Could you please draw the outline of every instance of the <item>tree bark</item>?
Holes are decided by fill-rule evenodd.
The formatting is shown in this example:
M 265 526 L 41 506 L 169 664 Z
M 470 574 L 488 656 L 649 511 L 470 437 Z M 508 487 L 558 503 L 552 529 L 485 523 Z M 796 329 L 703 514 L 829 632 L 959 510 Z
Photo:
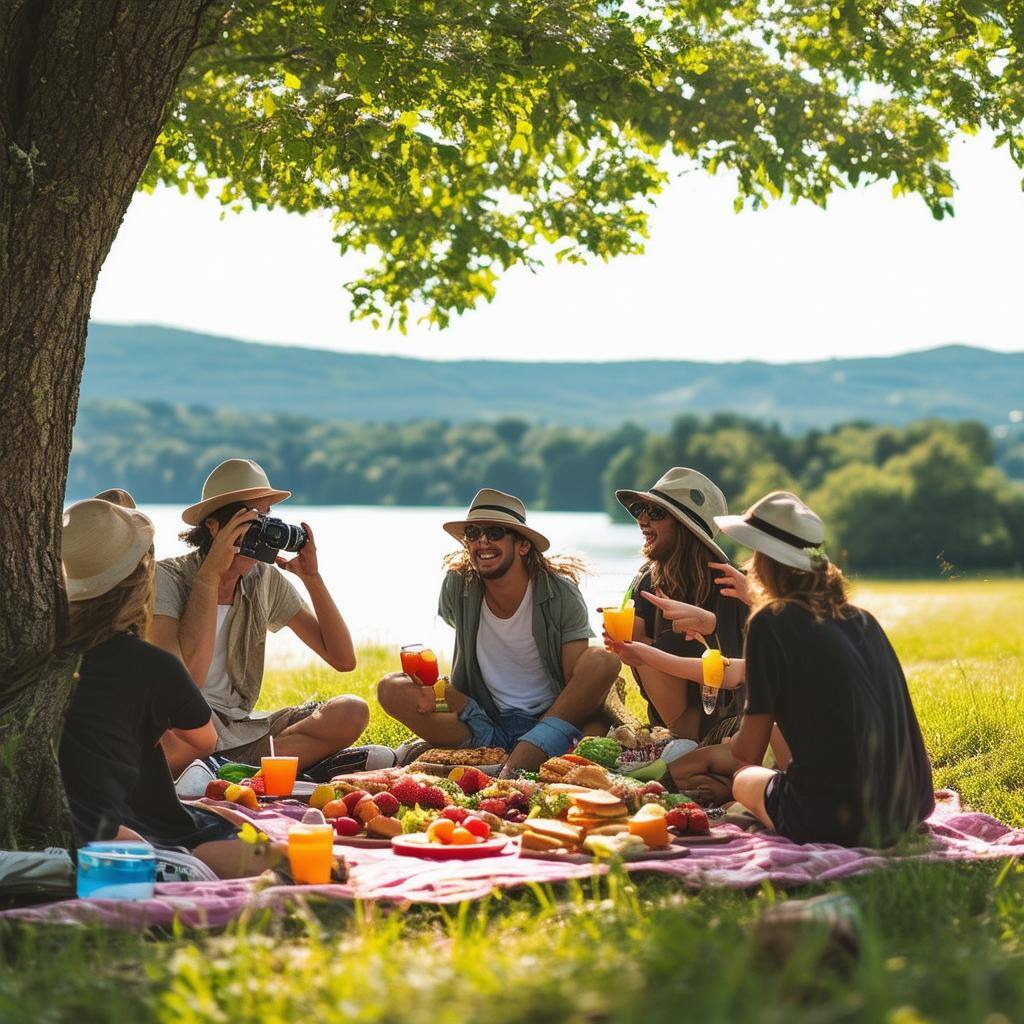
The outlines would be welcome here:
M 61 724 L 71 692 L 75 659 L 55 656 L 68 617 L 59 555 L 63 500 L 83 363 L 89 310 L 98 275 L 150 155 L 181 70 L 192 51 L 211 0 L 0 0 L 0 480 L 5 491 L 0 502 L 0 846 L 28 848 L 69 842 L 70 827 L 55 757 Z

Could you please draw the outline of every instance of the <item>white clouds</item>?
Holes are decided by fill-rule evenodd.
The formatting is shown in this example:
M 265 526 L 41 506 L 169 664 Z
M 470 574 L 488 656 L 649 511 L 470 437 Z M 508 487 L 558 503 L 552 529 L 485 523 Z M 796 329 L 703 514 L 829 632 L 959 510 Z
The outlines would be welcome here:
M 978 138 L 955 144 L 953 169 L 960 185 L 955 219 L 937 223 L 918 199 L 892 200 L 887 184 L 835 196 L 825 211 L 806 205 L 777 205 L 764 212 L 733 214 L 731 182 L 694 172 L 677 178 L 658 201 L 646 255 L 585 267 L 551 266 L 536 274 L 515 271 L 499 281 L 497 299 L 442 333 L 412 326 L 407 337 L 349 323 L 344 281 L 360 264 L 339 258 L 327 217 L 258 212 L 220 217 L 220 205 L 167 191 L 136 197 L 100 278 L 92 313 L 98 321 L 160 323 L 246 339 L 433 358 L 622 359 L 640 354 L 672 358 L 793 360 L 889 353 L 958 342 L 1008 350 L 1024 349 L 1018 302 L 1024 211 L 1019 172 L 1003 151 Z

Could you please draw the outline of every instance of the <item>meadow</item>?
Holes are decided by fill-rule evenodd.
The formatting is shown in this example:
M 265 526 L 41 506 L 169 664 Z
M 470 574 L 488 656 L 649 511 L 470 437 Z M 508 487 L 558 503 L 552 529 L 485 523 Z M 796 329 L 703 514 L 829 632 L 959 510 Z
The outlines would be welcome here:
M 827 887 L 848 893 L 859 907 L 863 940 L 857 958 L 824 957 L 821 933 L 810 929 L 792 956 L 780 963 L 758 943 L 756 923 L 765 906 L 827 890 L 728 892 L 684 892 L 663 880 L 615 875 L 584 885 L 509 893 L 457 909 L 308 906 L 278 923 L 256 917 L 217 935 L 182 934 L 140 937 L 97 932 L 0 927 L 0 1021 L 122 1020 L 208 1024 L 225 1022 L 376 1021 L 446 1024 L 467 1020 L 555 1022 L 658 1022 L 672 1020 L 921 1024 L 931 1021 L 1009 1022 L 1024 1013 L 1024 868 L 1008 861 L 974 865 L 918 865 L 895 868 Z M 966 805 L 1024 828 L 1024 630 L 1024 582 L 979 580 L 932 583 L 870 582 L 859 587 L 857 598 L 884 623 L 903 661 L 935 770 L 936 785 L 959 789 Z M 269 672 L 263 701 L 270 706 L 345 689 L 372 698 L 374 682 L 398 660 L 392 650 L 364 649 L 356 673 L 346 678 L 312 669 Z M 403 734 L 376 710 L 366 739 L 394 744 Z

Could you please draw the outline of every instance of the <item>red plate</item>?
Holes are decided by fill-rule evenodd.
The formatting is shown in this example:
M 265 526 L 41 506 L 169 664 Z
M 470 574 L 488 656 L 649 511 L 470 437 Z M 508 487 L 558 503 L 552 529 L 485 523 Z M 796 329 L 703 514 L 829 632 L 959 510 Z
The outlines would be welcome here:
M 496 855 L 503 853 L 508 843 L 508 836 L 499 836 L 471 845 L 447 845 L 429 842 L 424 832 L 393 837 L 391 842 L 394 852 L 399 855 L 439 860 L 456 859 L 473 859 Z

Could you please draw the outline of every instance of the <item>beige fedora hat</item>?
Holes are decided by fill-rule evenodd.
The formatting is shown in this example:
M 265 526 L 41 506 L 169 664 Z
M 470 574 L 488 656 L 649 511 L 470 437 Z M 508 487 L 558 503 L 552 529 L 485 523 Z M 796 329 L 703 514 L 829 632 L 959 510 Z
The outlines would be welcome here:
M 710 479 L 697 471 L 686 467 L 673 467 L 664 474 L 649 491 L 619 490 L 615 492 L 616 499 L 627 509 L 638 500 L 645 500 L 662 507 L 712 551 L 720 561 L 729 561 L 728 556 L 713 540 L 719 531 L 715 524 L 715 517 L 727 514 L 728 508 L 724 494 Z
M 458 540 L 463 541 L 466 526 L 472 523 L 485 524 L 497 524 L 509 527 L 529 540 L 539 552 L 544 552 L 549 548 L 550 542 L 546 537 L 526 525 L 526 509 L 522 501 L 514 496 L 489 488 L 483 488 L 475 496 L 465 519 L 443 523 L 443 529 Z
M 198 526 L 218 509 L 234 502 L 254 500 L 264 500 L 274 504 L 291 497 L 291 492 L 273 489 L 263 468 L 254 461 L 245 459 L 229 459 L 217 466 L 206 479 L 202 491 L 202 501 L 183 510 L 182 519 L 187 525 Z
M 152 546 L 155 531 L 152 522 L 142 513 L 101 499 L 91 498 L 72 504 L 64 512 L 61 552 L 65 575 L 68 600 L 72 602 L 92 599 L 106 593 L 132 573 Z
M 94 496 L 97 499 L 101 499 L 120 506 L 131 509 L 137 508 L 137 504 L 130 492 L 122 488 L 110 488 L 99 493 Z
M 776 491 L 765 496 L 753 505 L 741 516 L 717 516 L 716 521 L 723 531 L 746 547 L 762 553 L 783 564 L 800 570 L 809 571 L 814 568 L 816 551 L 824 542 L 825 530 L 823 522 L 800 498 L 790 492 Z

